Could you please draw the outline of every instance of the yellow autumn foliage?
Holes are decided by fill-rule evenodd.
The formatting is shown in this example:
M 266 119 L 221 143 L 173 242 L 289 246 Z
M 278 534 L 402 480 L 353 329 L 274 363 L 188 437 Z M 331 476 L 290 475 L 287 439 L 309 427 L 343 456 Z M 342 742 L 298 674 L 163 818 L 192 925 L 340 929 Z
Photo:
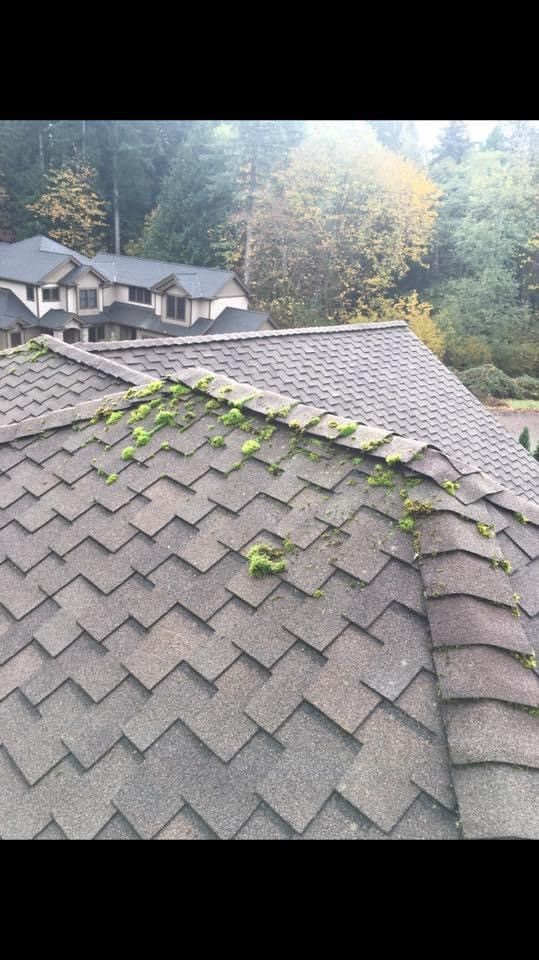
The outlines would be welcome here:
M 54 239 L 91 257 L 104 239 L 106 224 L 105 203 L 99 197 L 93 188 L 96 173 L 90 167 L 82 165 L 75 168 L 67 167 L 51 172 L 48 177 L 46 191 L 33 203 L 26 206 L 44 222 L 49 236 Z
M 364 306 L 345 320 L 351 323 L 360 323 L 401 320 L 405 320 L 415 335 L 425 343 L 439 358 L 443 358 L 446 345 L 446 337 L 432 318 L 432 305 L 426 301 L 420 301 L 417 291 L 411 293 L 394 300 L 379 298 L 368 307 Z

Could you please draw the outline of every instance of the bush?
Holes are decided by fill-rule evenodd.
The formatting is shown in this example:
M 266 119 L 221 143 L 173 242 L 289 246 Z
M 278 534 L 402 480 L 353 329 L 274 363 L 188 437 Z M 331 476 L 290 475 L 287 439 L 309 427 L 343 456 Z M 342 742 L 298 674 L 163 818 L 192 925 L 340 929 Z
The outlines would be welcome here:
M 526 427 L 524 427 L 518 439 L 519 443 L 525 447 L 529 452 L 530 448 L 530 440 L 529 429 Z
M 492 351 L 490 346 L 482 337 L 477 335 L 457 337 L 454 334 L 449 337 L 446 352 L 446 361 L 450 366 L 461 369 L 483 365 L 489 365 L 492 360 Z
M 513 379 L 491 364 L 485 364 L 465 370 L 459 373 L 460 380 L 479 398 L 483 399 L 489 395 L 496 397 L 522 399 L 523 395 L 520 387 Z
M 531 341 L 510 343 L 504 342 L 493 345 L 493 361 L 511 376 L 529 375 L 534 377 L 539 375 L 539 343 Z
M 523 398 L 530 399 L 535 399 L 539 400 L 539 379 L 528 375 L 523 375 L 515 378 L 515 382 L 521 390 Z

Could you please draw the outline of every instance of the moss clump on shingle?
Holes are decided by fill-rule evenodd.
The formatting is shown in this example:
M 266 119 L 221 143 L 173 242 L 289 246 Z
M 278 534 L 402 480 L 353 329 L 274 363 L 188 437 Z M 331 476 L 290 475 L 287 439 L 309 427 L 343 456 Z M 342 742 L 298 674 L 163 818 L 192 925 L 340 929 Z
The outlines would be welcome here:
M 146 418 L 150 413 L 152 408 L 149 403 L 140 404 L 140 405 L 132 411 L 128 419 L 128 425 Z
M 141 427 L 138 427 L 133 432 L 133 438 L 135 442 L 135 447 L 140 447 L 144 446 L 148 444 L 152 436 L 152 432 L 148 431 Z
M 226 426 L 238 426 L 243 423 L 245 418 L 240 409 L 233 407 L 228 411 L 219 417 L 218 420 Z
M 367 484 L 371 486 L 383 486 L 391 489 L 394 487 L 395 479 L 395 474 L 389 469 L 385 469 L 379 464 L 376 466 L 372 475 L 368 477 Z
M 245 442 L 241 448 L 241 452 L 245 455 L 248 456 L 256 452 L 260 449 L 260 443 L 256 440 L 252 439 Z
M 182 397 L 186 395 L 190 392 L 189 388 L 183 384 L 175 384 L 168 387 L 167 392 L 171 394 L 173 397 L 178 398 Z
M 127 461 L 133 459 L 135 452 L 135 447 L 129 446 L 122 450 L 121 455 L 121 460 Z
M 401 454 L 397 453 L 386 456 L 385 461 L 389 466 L 391 466 L 401 462 Z
M 526 655 L 518 653 L 514 654 L 515 658 L 527 669 L 535 670 L 537 667 L 537 660 L 533 649 L 530 654 Z
M 427 516 L 433 513 L 434 507 L 430 501 L 422 501 L 408 498 L 404 500 L 404 508 L 407 515 L 412 516 Z
M 209 440 L 210 445 L 215 448 L 217 448 L 225 446 L 225 440 L 223 436 L 217 435 Z
M 107 477 L 106 481 L 106 485 L 111 485 L 115 483 L 118 479 L 118 475 L 113 473 Z
M 159 427 L 166 426 L 173 426 L 175 419 L 175 412 L 164 408 L 159 410 L 156 416 L 154 421 L 155 425 Z
M 194 389 L 199 390 L 205 392 L 211 382 L 215 379 L 215 375 L 209 374 L 202 378 L 194 384 Z
M 364 442 L 360 444 L 360 449 L 366 452 L 368 452 L 376 449 L 388 441 L 389 437 L 385 437 L 378 440 L 374 439 L 369 440 Z
M 249 561 L 248 571 L 251 576 L 258 578 L 283 572 L 287 566 L 286 562 L 283 558 L 283 550 L 263 543 L 259 543 L 250 548 L 247 554 L 247 558 Z
M 356 432 L 358 428 L 358 424 L 354 422 L 349 423 L 341 424 L 337 424 L 337 430 L 340 437 L 344 437 L 349 436 Z
M 414 529 L 415 523 L 413 516 L 404 516 L 399 520 L 398 524 L 399 528 L 405 532 L 409 533 Z
M 477 529 L 480 535 L 485 538 L 493 538 L 495 534 L 494 526 L 484 523 L 478 521 L 476 524 Z
M 446 478 L 441 485 L 445 491 L 449 493 L 450 495 L 454 496 L 456 492 L 460 487 L 460 483 L 457 481 L 452 481 Z
M 526 525 L 529 521 L 529 519 L 519 512 L 516 512 L 514 515 L 516 520 L 521 523 Z
M 123 416 L 123 411 L 113 411 L 106 417 L 105 422 L 108 427 L 119 421 Z
M 151 395 L 161 389 L 165 381 L 159 380 L 151 382 L 145 386 L 140 388 L 131 387 L 125 394 L 124 398 L 128 400 L 133 399 L 143 399 Z

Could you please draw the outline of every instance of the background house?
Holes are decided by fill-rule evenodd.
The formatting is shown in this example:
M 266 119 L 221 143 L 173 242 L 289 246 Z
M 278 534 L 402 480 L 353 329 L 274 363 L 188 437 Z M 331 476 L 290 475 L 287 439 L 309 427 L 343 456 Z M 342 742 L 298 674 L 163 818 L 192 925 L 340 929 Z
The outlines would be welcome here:
M 37 236 L 14 243 L 0 243 L 0 348 L 17 346 L 40 333 L 48 333 L 69 343 L 121 339 L 136 339 L 157 335 L 176 336 L 245 330 L 271 329 L 273 325 L 268 314 L 248 310 L 248 290 L 234 272 L 100 253 L 90 259 L 49 238 Z

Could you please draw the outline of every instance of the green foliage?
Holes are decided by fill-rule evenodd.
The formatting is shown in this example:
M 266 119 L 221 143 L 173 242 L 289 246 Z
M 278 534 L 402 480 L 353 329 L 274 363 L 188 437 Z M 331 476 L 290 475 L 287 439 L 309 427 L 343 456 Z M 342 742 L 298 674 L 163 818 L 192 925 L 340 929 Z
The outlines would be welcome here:
M 150 441 L 153 431 L 148 431 L 141 427 L 138 427 L 134 429 L 132 436 L 135 443 L 135 447 L 141 447 L 147 445 Z
M 135 446 L 128 446 L 122 450 L 121 455 L 121 460 L 127 461 L 133 459 L 135 452 Z
M 405 498 L 403 504 L 406 514 L 413 517 L 422 516 L 427 516 L 432 514 L 434 507 L 430 501 L 422 501 L 411 498 Z
M 127 400 L 138 399 L 143 399 L 161 390 L 164 385 L 164 381 L 160 380 L 156 381 L 153 381 L 143 387 L 133 387 L 128 389 L 123 397 Z
M 530 438 L 529 431 L 528 427 L 524 427 L 518 438 L 519 443 L 523 446 L 530 452 Z
M 220 435 L 217 435 L 209 440 L 210 445 L 215 448 L 221 447 L 225 446 L 225 441 L 224 437 Z
M 45 192 L 33 203 L 28 205 L 28 209 L 36 215 L 50 237 L 88 256 L 93 256 L 104 239 L 106 222 L 105 205 L 94 189 L 96 171 L 85 165 L 65 166 L 48 174 Z
M 514 653 L 515 658 L 521 663 L 521 665 L 527 669 L 531 669 L 535 670 L 537 667 L 537 661 L 534 650 L 530 654 L 526 655 L 518 653 Z
M 415 523 L 413 516 L 404 516 L 399 520 L 398 525 L 403 532 L 410 532 L 414 529 Z
M 394 465 L 401 462 L 401 456 L 398 452 L 394 454 L 391 454 L 385 457 L 385 462 L 390 466 Z
M 183 384 L 174 384 L 168 387 L 166 391 L 176 398 L 180 398 L 190 393 L 190 389 Z
M 202 378 L 194 384 L 193 389 L 205 392 L 211 382 L 215 379 L 215 375 L 209 374 Z
M 519 512 L 516 512 L 514 515 L 516 520 L 522 524 L 527 524 L 529 521 L 529 519 Z
M 115 483 L 118 479 L 118 475 L 113 473 L 107 477 L 106 481 L 106 485 L 111 485 Z
M 160 445 L 160 449 L 164 450 L 166 451 L 171 449 L 170 443 L 167 441 L 163 441 Z
M 252 545 L 247 554 L 247 558 L 249 561 L 248 571 L 251 576 L 258 578 L 268 575 L 281 573 L 285 570 L 287 566 L 286 562 L 283 558 L 283 550 L 263 543 Z
M 521 390 L 516 382 L 492 364 L 485 364 L 478 367 L 473 367 L 461 373 L 460 378 L 470 391 L 481 399 L 490 396 L 502 398 L 520 398 L 522 394 Z
M 538 462 L 539 460 L 539 442 L 538 442 L 533 452 L 533 456 Z
M 313 598 L 318 599 L 323 598 L 324 594 L 322 590 L 321 589 L 317 589 L 312 593 Z
M 515 378 L 515 382 L 519 388 L 522 398 L 527 399 L 534 399 L 539 400 L 539 379 L 528 375 L 523 375 Z
M 351 423 L 347 424 L 339 424 L 337 427 L 338 432 L 340 437 L 345 437 L 351 435 L 355 433 L 358 427 L 358 423 Z

